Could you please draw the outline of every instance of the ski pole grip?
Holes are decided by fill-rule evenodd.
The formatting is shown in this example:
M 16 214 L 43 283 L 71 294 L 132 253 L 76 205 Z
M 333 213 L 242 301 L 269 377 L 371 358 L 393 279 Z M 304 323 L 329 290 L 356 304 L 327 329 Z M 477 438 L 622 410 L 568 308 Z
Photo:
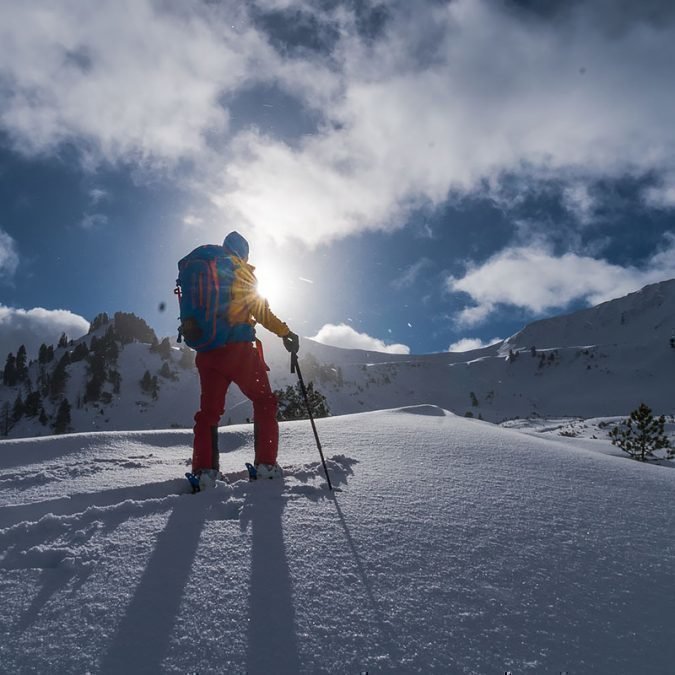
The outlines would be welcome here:
M 292 354 L 291 352 L 291 374 L 295 374 L 297 369 L 298 361 L 297 353 L 293 352 Z

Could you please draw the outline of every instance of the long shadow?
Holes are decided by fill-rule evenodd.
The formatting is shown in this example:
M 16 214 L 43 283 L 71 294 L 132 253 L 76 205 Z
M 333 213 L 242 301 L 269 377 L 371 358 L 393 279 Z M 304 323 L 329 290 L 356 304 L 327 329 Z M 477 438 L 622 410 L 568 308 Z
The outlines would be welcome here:
M 354 540 L 349 529 L 343 513 L 337 499 L 335 494 L 333 499 L 339 520 L 344 531 L 349 548 L 351 552 L 374 617 L 382 640 L 382 647 L 388 651 L 393 663 L 400 662 L 401 653 L 398 647 L 398 641 L 391 628 L 388 626 L 383 613 L 379 605 L 372 587 L 367 575 L 365 566 L 359 554 Z
M 301 667 L 295 623 L 295 616 L 292 586 L 283 537 L 282 520 L 283 509 L 286 501 L 283 495 L 283 481 L 276 480 L 252 485 L 246 495 L 241 524 L 244 529 L 250 521 L 252 532 L 252 554 L 249 599 L 249 613 L 247 671 L 248 675 L 299 673 Z
M 29 607 L 18 620 L 15 625 L 15 629 L 18 633 L 22 633 L 29 629 L 32 624 L 36 622 L 42 609 L 53 596 L 67 587 L 74 575 L 75 574 L 65 572 L 58 574 L 54 574 L 54 570 L 51 569 L 47 570 L 43 570 L 40 590 L 31 603 Z
M 154 550 L 108 651 L 102 662 L 100 672 L 114 674 L 126 672 L 162 673 L 161 663 L 166 654 L 181 601 L 190 573 L 207 513 L 207 500 L 187 499 L 176 504 L 163 531 L 158 537 Z

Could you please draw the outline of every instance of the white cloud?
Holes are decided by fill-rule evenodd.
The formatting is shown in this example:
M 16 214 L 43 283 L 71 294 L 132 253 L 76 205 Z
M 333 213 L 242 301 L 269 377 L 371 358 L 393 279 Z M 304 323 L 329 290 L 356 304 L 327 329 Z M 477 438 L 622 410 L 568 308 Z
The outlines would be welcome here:
M 665 174 L 659 184 L 646 190 L 644 196 L 648 206 L 667 209 L 675 207 L 675 171 Z
M 0 96 L 0 126 L 13 140 L 16 148 L 28 154 L 55 151 L 63 141 L 75 142 L 89 153 L 92 161 L 130 161 L 143 164 L 176 160 L 197 155 L 207 150 L 206 134 L 227 127 L 227 115 L 218 98 L 242 84 L 255 65 L 264 60 L 265 46 L 241 20 L 241 13 L 234 4 L 225 8 L 196 2 L 154 2 L 150 0 L 109 0 L 93 3 L 75 3 L 64 0 L 39 0 L 29 3 L 0 3 L 0 80 L 4 83 Z
M 282 59 L 246 15 L 246 3 L 222 2 L 128 0 L 75 3 L 68 0 L 37 0 L 29 3 L 0 3 L 0 127 L 25 154 L 55 152 L 63 142 L 75 142 L 92 162 L 128 162 L 152 167 L 189 159 L 199 168 L 192 184 L 206 191 L 225 219 L 239 227 L 251 227 L 277 242 L 293 236 L 314 245 L 368 229 L 394 230 L 403 224 L 411 207 L 440 205 L 452 191 L 465 192 L 493 184 L 504 171 L 570 179 L 569 203 L 583 218 L 592 215 L 592 204 L 577 179 L 650 172 L 675 173 L 675 130 L 670 113 L 675 106 L 670 65 L 675 59 L 675 38 L 671 14 L 653 23 L 634 16 L 640 10 L 604 3 L 575 3 L 553 20 L 542 20 L 514 10 L 515 3 L 463 0 L 445 3 L 391 3 L 386 29 L 373 40 L 359 39 L 355 15 L 341 2 L 333 12 L 323 9 L 320 20 L 334 22 L 340 37 L 330 57 L 309 50 Z M 226 102 L 240 91 L 261 83 L 282 87 L 321 120 L 316 131 L 292 143 L 246 126 L 227 147 L 222 147 L 230 125 Z M 297 0 L 263 0 L 258 9 L 312 11 L 313 3 Z M 672 201 L 668 189 L 651 198 Z
M 502 338 L 493 338 L 485 342 L 478 338 L 463 338 L 451 344 L 448 348 L 448 352 L 465 352 L 484 348 L 496 343 L 504 341 Z
M 409 354 L 411 349 L 407 346 L 402 344 L 385 344 L 385 342 L 377 338 L 372 337 L 365 333 L 360 333 L 351 327 L 345 324 L 326 324 L 311 339 L 321 343 L 343 348 L 348 349 L 356 349 L 394 354 Z
M 498 253 L 481 265 L 470 268 L 462 278 L 450 277 L 447 282 L 448 291 L 467 293 L 476 305 L 461 311 L 458 318 L 461 325 L 473 326 L 483 322 L 499 304 L 521 307 L 536 314 L 567 306 L 571 301 L 580 300 L 595 304 L 630 293 L 648 284 L 675 277 L 675 235 L 666 235 L 662 249 L 656 251 L 642 267 L 622 267 L 603 260 L 571 253 L 557 256 L 541 245 L 525 246 L 506 249 Z
M 396 229 L 412 205 L 443 203 L 450 191 L 471 191 L 506 171 L 532 173 L 542 177 L 571 179 L 568 202 L 582 218 L 589 218 L 593 206 L 587 191 L 579 187 L 576 175 L 592 178 L 674 169 L 675 129 L 667 112 L 675 107 L 675 94 L 667 64 L 675 61 L 675 31 L 669 17 L 658 25 L 636 20 L 611 31 L 600 11 L 581 2 L 553 22 L 535 19 L 486 0 L 459 0 L 395 12 L 385 37 L 366 47 L 346 31 L 334 60 L 342 69 L 312 70 L 313 79 L 302 78 L 292 86 L 309 100 L 320 80 L 327 97 L 317 103 L 327 123 L 292 147 L 280 140 L 249 131 L 238 138 L 219 188 L 213 190 L 213 201 L 238 220 L 263 229 L 272 238 L 299 237 L 313 245 L 365 229 Z M 288 83 L 288 76 L 281 70 L 279 80 Z
M 15 240 L 8 234 L 0 229 L 0 278 L 7 278 L 11 279 L 15 273 L 19 263 L 18 251 Z
M 182 221 L 186 228 L 187 229 L 200 228 L 204 224 L 204 220 L 202 217 L 192 214 L 187 214 L 183 217 Z
M 572 183 L 563 189 L 563 204 L 577 219 L 582 224 L 587 224 L 591 222 L 596 205 L 596 201 L 590 193 L 587 184 L 581 183 Z
M 61 334 L 65 332 L 69 339 L 76 339 L 88 333 L 90 323 L 82 317 L 67 310 L 50 310 L 39 307 L 27 310 L 0 305 L 0 355 L 5 355 L 10 352 L 16 353 L 17 349 L 23 344 L 31 356 L 35 357 L 41 344 L 56 345 Z
M 89 230 L 93 230 L 102 227 L 108 223 L 108 218 L 105 214 L 97 213 L 86 213 L 83 217 L 80 223 L 81 229 Z
M 100 188 L 92 188 L 89 192 L 90 201 L 93 206 L 104 200 L 108 199 L 109 195 L 108 191 L 104 189 Z
M 404 269 L 401 273 L 392 283 L 392 287 L 398 290 L 412 286 L 424 270 L 433 265 L 432 261 L 428 258 L 424 257 Z

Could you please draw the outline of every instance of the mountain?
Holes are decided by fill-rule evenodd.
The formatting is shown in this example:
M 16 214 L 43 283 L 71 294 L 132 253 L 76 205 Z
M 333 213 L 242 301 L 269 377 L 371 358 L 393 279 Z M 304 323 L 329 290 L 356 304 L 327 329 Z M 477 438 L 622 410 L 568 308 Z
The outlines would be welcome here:
M 552 440 L 453 415 L 434 405 L 320 419 L 317 425 L 337 494 L 328 493 L 309 422 L 281 423 L 280 442 L 284 481 L 242 481 L 252 455 L 253 431 L 249 425 L 220 428 L 221 466 L 231 482 L 192 496 L 182 475 L 189 460 L 190 430 L 102 432 L 0 442 L 0 671 L 8 673 L 235 673 L 265 674 L 328 673 L 670 673 L 675 659 L 672 619 L 674 549 L 670 516 L 675 492 L 675 471 L 623 459 L 607 441 L 570 438 Z
M 643 401 L 657 412 L 673 412 L 673 382 L 675 378 L 675 349 L 670 345 L 675 325 L 675 279 L 648 286 L 636 293 L 574 313 L 531 323 L 504 342 L 471 352 L 418 355 L 397 355 L 335 348 L 305 339 L 301 340 L 301 367 L 305 381 L 312 381 L 326 397 L 333 416 L 417 404 L 433 404 L 456 413 L 495 422 L 528 417 L 590 417 L 626 415 Z M 71 406 L 69 429 L 76 431 L 174 428 L 190 428 L 199 397 L 199 385 L 192 352 L 166 339 L 151 346 L 152 334 L 124 314 L 98 320 L 91 334 L 76 342 L 56 348 L 50 363 L 32 363 L 22 384 L 0 387 L 0 430 L 15 438 L 52 433 L 60 405 L 65 397 Z M 289 370 L 289 357 L 280 340 L 260 328 L 273 388 L 282 389 L 297 382 Z M 222 424 L 242 423 L 253 416 L 251 407 L 235 386 L 231 388 Z M 64 368 L 68 377 L 61 393 L 50 396 L 48 384 L 65 353 L 72 354 Z M 18 396 L 25 400 L 32 390 L 32 415 L 24 414 L 15 424 L 11 414 Z M 101 371 L 98 391 L 91 392 L 94 366 Z M 71 356 L 85 344 L 87 353 L 74 363 Z M 92 339 L 100 355 L 92 362 Z

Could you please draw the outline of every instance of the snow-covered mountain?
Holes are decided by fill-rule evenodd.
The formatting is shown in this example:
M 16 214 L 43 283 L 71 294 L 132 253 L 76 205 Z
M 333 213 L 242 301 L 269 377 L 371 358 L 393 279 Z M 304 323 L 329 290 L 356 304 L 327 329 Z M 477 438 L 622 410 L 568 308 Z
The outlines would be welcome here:
M 247 424 L 220 429 L 221 466 L 231 483 L 193 496 L 184 477 L 192 433 L 187 430 L 94 433 L 0 441 L 0 670 L 4 673 L 236 673 L 292 675 L 322 673 L 425 673 L 481 675 L 488 673 L 671 673 L 675 662 L 672 620 L 674 550 L 671 513 L 675 488 L 675 470 L 626 460 L 607 441 L 565 437 L 554 440 L 459 417 L 431 405 L 317 420 L 317 425 L 337 494 L 328 493 L 309 422 L 281 423 L 280 460 L 285 469 L 284 481 L 244 481 L 244 463 L 252 457 L 253 431 Z
M 641 291 L 569 315 L 533 322 L 502 343 L 471 352 L 405 356 L 335 348 L 305 339 L 301 340 L 301 365 L 304 379 L 312 382 L 326 397 L 333 416 L 415 404 L 433 404 L 456 413 L 498 422 L 514 418 L 564 416 L 588 417 L 625 415 L 643 401 L 659 413 L 672 413 L 675 406 L 675 349 L 671 344 L 675 322 L 675 279 L 645 287 Z M 70 429 L 77 431 L 190 427 L 198 400 L 198 379 L 190 352 L 165 343 L 165 349 L 153 349 L 145 342 L 120 343 L 117 357 L 107 365 L 108 373 L 118 372 L 118 382 L 108 376 L 98 400 L 88 400 L 86 390 L 90 368 L 86 359 L 66 366 L 69 377 L 61 396 L 40 399 L 46 415 L 23 416 L 9 431 L 9 437 L 51 434 L 59 403 L 65 396 L 71 405 Z M 273 388 L 283 388 L 296 382 L 290 372 L 288 355 L 279 339 L 260 329 Z M 223 424 L 241 423 L 252 417 L 251 405 L 234 386 L 229 395 Z M 18 395 L 27 397 L 27 383 L 12 387 L 0 386 L 0 432 L 12 425 L 2 423 L 10 414 Z M 78 344 L 57 348 L 50 366 L 34 363 L 29 369 L 30 388 L 39 389 L 40 369 L 50 371 L 66 351 L 72 351 Z M 91 345 L 92 337 L 102 338 L 109 327 L 105 323 L 81 341 Z M 143 390 L 140 384 L 146 372 L 157 384 Z

